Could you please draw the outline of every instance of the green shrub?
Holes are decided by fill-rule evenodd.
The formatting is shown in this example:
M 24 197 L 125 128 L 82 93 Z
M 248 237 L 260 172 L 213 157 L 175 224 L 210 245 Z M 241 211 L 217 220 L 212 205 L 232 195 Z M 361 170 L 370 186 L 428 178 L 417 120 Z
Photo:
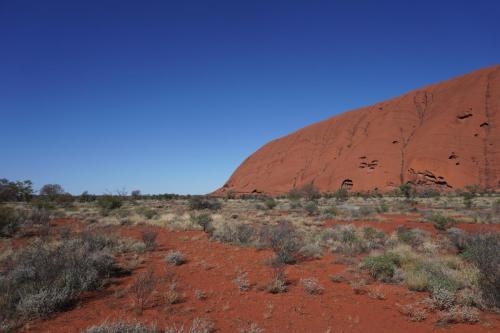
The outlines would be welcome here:
M 491 233 L 489 234 L 481 234 L 473 236 L 468 240 L 468 244 L 463 254 L 465 258 L 473 263 L 480 270 L 480 277 L 479 284 L 483 294 L 484 299 L 488 306 L 500 308 L 500 233 Z
M 89 194 L 88 191 L 85 191 L 79 196 L 78 201 L 81 202 L 91 202 L 96 201 L 97 197 L 97 196 L 93 194 Z
M 400 184 L 399 189 L 400 193 L 408 200 L 412 199 L 415 196 L 416 192 L 413 186 L 410 183 Z
M 349 193 L 347 189 L 343 188 L 339 188 L 334 194 L 334 198 L 335 197 L 337 201 L 347 201 L 349 197 Z
M 295 188 L 291 190 L 288 194 L 288 198 L 292 200 L 298 200 L 302 198 L 306 199 L 307 200 L 312 200 L 317 199 L 321 196 L 319 192 L 316 188 L 312 183 L 303 186 L 299 188 Z
M 331 206 L 325 209 L 324 208 L 323 214 L 327 217 L 334 217 L 338 215 L 338 210 L 336 206 Z
M 113 210 L 121 207 L 123 203 L 123 199 L 122 198 L 118 196 L 108 195 L 103 195 L 105 196 L 100 196 L 97 201 L 98 206 L 102 208 L 104 210 Z
M 192 217 L 193 221 L 197 224 L 202 228 L 204 232 L 208 232 L 207 233 L 213 229 L 212 220 L 213 222 L 211 215 L 209 214 L 199 214 L 201 215 L 194 216 Z
M 4 179 L 0 179 L 0 202 L 19 201 L 30 201 L 33 195 L 32 181 L 27 180 L 23 181 L 19 181 L 13 182 L 3 178 Z
M 382 201 L 378 207 L 376 209 L 378 213 L 387 213 L 389 211 L 389 207 L 385 201 Z
M 358 213 L 360 217 L 365 218 L 373 214 L 374 213 L 374 209 L 368 206 L 363 206 L 359 208 Z
M 390 282 L 394 275 L 396 269 L 400 264 L 401 258 L 397 255 L 393 253 L 385 253 L 385 254 L 373 256 L 369 256 L 364 259 L 360 268 L 367 269 L 372 277 L 378 280 L 386 282 Z
M 453 226 L 456 222 L 452 217 L 444 216 L 438 213 L 432 215 L 429 219 L 433 224 L 434 227 L 438 230 L 443 231 Z
M 144 207 L 140 207 L 135 211 L 139 214 L 143 216 L 147 219 L 149 220 L 157 216 L 158 216 L 158 212 L 155 210 L 150 208 Z
M 379 243 L 381 244 L 386 241 L 385 240 L 386 236 L 385 236 L 384 232 L 381 231 L 369 226 L 365 226 L 362 230 L 363 230 L 363 236 L 366 240 Z
M 318 206 L 317 205 L 314 201 L 310 201 L 304 206 L 304 210 L 308 213 L 307 214 L 311 216 L 317 214 L 318 210 Z
M 0 237 L 12 237 L 19 228 L 22 221 L 22 216 L 18 211 L 13 208 L 5 206 L 0 206 Z
M 275 208 L 277 205 L 277 201 L 272 198 L 268 198 L 270 199 L 267 199 L 264 203 L 267 208 L 267 209 L 271 210 Z
M 219 210 L 222 206 L 220 202 L 216 199 L 214 198 L 210 198 L 202 196 L 195 196 L 190 198 L 189 203 L 189 208 L 192 210 L 206 210 L 204 209 L 215 211 Z
M 411 229 L 407 227 L 403 226 L 399 227 L 398 227 L 396 232 L 397 234 L 398 240 L 408 245 L 415 246 L 421 245 L 424 241 L 425 239 L 425 235 L 423 231 L 419 229 Z

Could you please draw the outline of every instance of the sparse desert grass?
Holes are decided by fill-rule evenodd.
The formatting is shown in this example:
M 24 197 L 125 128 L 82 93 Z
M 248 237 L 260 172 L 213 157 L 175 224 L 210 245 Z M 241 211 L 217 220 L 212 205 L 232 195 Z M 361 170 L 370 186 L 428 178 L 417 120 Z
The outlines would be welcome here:
M 192 322 L 191 326 L 185 329 L 184 326 L 176 327 L 178 326 L 173 326 L 166 328 L 165 333 L 210 333 L 215 332 L 215 326 L 212 320 L 208 318 L 195 318 Z
M 154 325 L 150 326 L 137 322 L 128 322 L 121 321 L 112 323 L 105 322 L 99 325 L 93 326 L 85 330 L 85 333 L 157 333 L 157 329 Z
M 287 282 L 285 272 L 282 268 L 275 268 L 273 271 L 273 275 L 271 280 L 264 289 L 269 293 L 273 294 L 284 293 L 288 291 L 288 289 Z
M 244 327 L 239 329 L 239 333 L 264 333 L 264 330 L 259 327 L 256 323 L 252 323 Z
M 497 267 L 498 240 L 489 236 L 471 236 L 454 226 L 449 217 L 476 223 L 492 223 L 496 198 L 474 197 L 474 211 L 463 208 L 462 198 L 444 195 L 439 198 L 415 198 L 413 203 L 397 197 L 350 197 L 342 201 L 331 198 L 299 199 L 275 198 L 271 208 L 264 203 L 269 199 L 214 199 L 203 197 L 191 207 L 187 199 L 163 200 L 123 201 L 120 207 L 104 210 L 105 217 L 100 215 L 103 210 L 96 202 L 74 203 L 72 207 L 55 206 L 45 217 L 40 213 L 42 222 L 38 223 L 34 217 L 28 219 L 38 234 L 42 234 L 43 225 L 50 225 L 49 216 L 73 216 L 95 230 L 122 224 L 137 230 L 197 230 L 198 233 L 181 233 L 186 245 L 191 241 L 214 241 L 237 245 L 271 249 L 274 254 L 272 279 L 258 284 L 258 289 L 274 293 L 282 293 L 297 288 L 306 290 L 305 279 L 288 283 L 284 273 L 285 264 L 305 265 L 300 259 L 321 259 L 324 249 L 330 249 L 334 254 L 334 263 L 347 265 L 344 276 L 338 275 L 331 277 L 332 282 L 348 282 L 355 292 L 376 299 L 382 299 L 384 295 L 368 277 L 384 282 L 401 284 L 413 291 L 429 292 L 428 309 L 418 305 L 407 311 L 409 320 L 425 320 L 428 311 L 438 312 L 440 323 L 474 323 L 480 318 L 476 309 L 493 309 L 498 306 L 498 272 L 492 268 Z M 155 248 L 156 238 L 143 234 L 143 241 L 94 236 L 89 245 L 94 251 L 106 253 L 112 258 L 113 253 L 127 252 L 139 262 L 145 263 L 140 254 Z M 341 225 L 339 221 L 363 220 L 392 222 L 390 215 L 384 215 L 385 211 L 407 214 L 407 219 L 416 221 L 422 215 L 412 214 L 413 206 L 418 204 L 418 211 L 427 217 L 444 216 L 445 224 L 436 219 L 438 234 L 427 225 L 421 229 L 401 228 L 388 235 L 378 229 L 377 225 L 370 222 L 371 227 L 364 221 Z M 171 283 L 167 291 L 163 288 L 159 298 L 170 312 L 177 308 L 168 305 L 205 299 L 207 294 L 188 285 L 191 295 L 185 299 L 175 283 Z M 30 209 L 14 206 L 23 218 L 11 236 L 19 237 L 23 235 Z M 239 290 L 246 291 L 250 285 L 247 274 L 241 271 L 233 281 Z M 173 266 L 185 261 L 184 255 L 173 250 L 164 259 Z M 58 243 L 46 243 L 53 247 L 72 240 L 73 233 L 61 234 L 57 236 Z M 317 205 L 312 214 L 305 209 L 310 201 Z M 3 271 L 0 275 L 0 293 L 4 290 L 2 285 L 6 275 Z M 156 212 L 150 219 L 144 215 L 145 210 Z M 76 292 L 68 304 L 72 304 L 79 299 Z M 16 256 L 0 254 L 4 261 Z M 54 310 L 66 309 L 66 304 Z M 185 329 L 170 332 L 190 332 Z M 0 317 L 5 318 L 4 312 L 0 311 Z M 50 228 L 46 235 L 54 233 Z M 200 233 L 202 228 L 207 235 Z M 87 237 L 82 234 L 76 238 Z
M 298 252 L 300 256 L 301 256 L 307 259 L 320 259 L 323 255 L 323 251 L 320 245 L 316 243 L 308 243 L 310 244 L 306 244 L 300 248 Z
M 117 322 L 105 322 L 99 325 L 93 326 L 86 329 L 84 333 L 159 333 L 155 325 L 148 325 L 138 322 L 131 322 L 119 321 Z M 171 326 L 166 328 L 163 332 L 166 333 L 213 333 L 215 328 L 213 321 L 207 318 L 195 318 L 187 329 L 183 326 Z

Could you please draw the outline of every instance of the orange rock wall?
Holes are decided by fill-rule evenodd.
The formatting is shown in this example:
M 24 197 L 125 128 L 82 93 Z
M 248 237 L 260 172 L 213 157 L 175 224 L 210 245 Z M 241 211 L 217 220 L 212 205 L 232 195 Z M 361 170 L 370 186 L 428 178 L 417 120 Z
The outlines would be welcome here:
M 291 134 L 268 143 L 245 160 L 217 193 L 253 193 L 280 194 L 312 182 L 322 192 L 331 192 L 352 181 L 352 191 L 367 191 L 372 190 L 389 191 L 408 181 L 424 188 L 431 188 L 443 190 L 458 189 L 470 184 L 478 184 L 483 188 L 500 190 L 500 65 L 479 70 L 461 77 L 425 87 L 390 100 L 342 114 L 309 126 Z

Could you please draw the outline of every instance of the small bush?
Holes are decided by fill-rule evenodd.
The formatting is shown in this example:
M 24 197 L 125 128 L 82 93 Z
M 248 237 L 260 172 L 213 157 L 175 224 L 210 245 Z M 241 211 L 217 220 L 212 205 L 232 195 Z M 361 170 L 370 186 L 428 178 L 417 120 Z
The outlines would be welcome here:
M 206 210 L 204 209 L 215 211 L 221 209 L 221 203 L 216 199 L 209 198 L 201 196 L 193 196 L 189 201 L 189 208 L 192 210 Z
M 0 237 L 12 237 L 19 228 L 22 221 L 22 217 L 19 212 L 12 208 L 4 206 L 0 206 Z
M 154 251 L 156 248 L 156 239 L 158 235 L 158 232 L 153 230 L 147 230 L 142 232 L 142 237 L 145 247 L 146 250 L 149 251 Z
M 121 207 L 123 203 L 123 199 L 118 196 L 108 195 L 103 195 L 105 196 L 100 196 L 97 201 L 98 206 L 104 210 L 113 210 Z
M 380 213 L 387 213 L 389 211 L 389 207 L 385 201 L 382 201 L 378 207 L 376 209 L 377 212 Z
M 172 283 L 169 287 L 169 289 L 166 294 L 165 299 L 166 303 L 170 305 L 182 303 L 184 299 L 183 295 L 178 291 L 176 283 Z
M 338 210 L 336 206 L 331 206 L 323 210 L 323 214 L 325 218 L 332 218 L 338 215 Z
M 235 233 L 237 243 L 243 245 L 249 244 L 253 239 L 255 234 L 255 229 L 251 226 L 247 224 L 241 223 L 235 225 L 236 231 L 236 235 Z
M 398 239 L 401 242 L 411 246 L 417 246 L 422 245 L 425 240 L 426 236 L 424 232 L 422 230 L 418 229 L 411 229 L 404 226 L 400 226 L 396 231 Z
M 440 310 L 443 310 L 451 308 L 454 304 L 455 302 L 455 298 L 454 293 L 446 289 L 438 288 L 437 288 L 433 290 L 432 295 L 432 301 L 435 307 Z
M 399 266 L 401 258 L 397 255 L 392 253 L 387 253 L 381 255 L 373 256 L 369 256 L 364 259 L 361 266 L 362 268 L 367 269 L 372 277 L 378 280 L 386 282 L 390 282 L 394 275 L 396 268 Z
M 462 229 L 452 227 L 447 230 L 446 229 L 447 235 L 448 237 L 457 250 L 460 252 L 464 251 L 466 249 L 468 237 L 465 231 L 461 230 Z
M 323 234 L 323 240 L 331 245 L 330 247 L 332 252 L 337 253 L 341 253 L 347 255 L 356 255 L 367 252 L 372 249 L 382 248 L 385 242 L 385 234 L 382 232 L 370 227 L 364 227 L 362 230 L 357 228 L 353 225 L 336 225 Z
M 213 231 L 212 238 L 215 240 L 225 243 L 229 243 L 237 245 L 246 245 L 251 244 L 254 239 L 256 235 L 256 230 L 250 225 L 243 223 L 225 223 Z
M 300 256 L 301 256 L 306 259 L 318 259 L 322 257 L 323 256 L 323 252 L 321 246 L 317 244 L 307 244 L 303 246 L 302 246 L 299 251 Z
M 264 203 L 267 208 L 267 209 L 271 210 L 275 208 L 277 205 L 277 201 L 272 198 L 268 198 L 270 199 L 267 199 Z
M 359 209 L 358 213 L 360 217 L 365 218 L 371 215 L 375 212 L 373 208 L 368 206 L 363 206 Z
M 334 193 L 334 197 L 335 197 L 337 201 L 347 201 L 349 198 L 349 194 L 348 190 L 344 188 L 340 188 Z
M 297 255 L 299 250 L 302 246 L 302 239 L 299 235 L 295 228 L 290 222 L 286 221 L 281 221 L 277 225 L 273 227 L 271 231 L 267 236 L 269 237 L 267 241 L 268 241 L 271 247 L 275 254 L 275 258 L 277 263 L 286 264 L 292 264 L 296 262 Z
M 463 256 L 474 264 L 479 269 L 480 273 L 479 285 L 482 291 L 485 302 L 489 306 L 500 308 L 500 233 L 491 234 L 481 234 L 471 237 L 465 250 Z
M 451 227 L 456 222 L 453 218 L 441 215 L 442 214 L 433 214 L 429 219 L 433 224 L 434 227 L 438 230 L 443 231 Z
M 98 246 L 100 242 L 94 240 L 92 235 L 88 234 L 71 240 L 66 240 L 53 245 L 37 240 L 31 243 L 14 257 L 12 267 L 0 274 L 0 299 L 8 300 L 0 303 L 0 322 L 18 318 L 26 319 L 39 318 L 45 318 L 54 312 L 62 310 L 74 303 L 82 292 L 98 289 L 106 282 L 107 278 L 120 272 L 113 258 L 106 248 Z
M 301 198 L 305 198 L 307 200 L 312 200 L 320 198 L 320 194 L 313 184 L 307 184 L 299 188 L 295 188 L 291 190 L 288 194 L 288 198 L 292 199 L 293 200 L 297 200 Z
M 405 282 L 408 288 L 413 291 L 423 291 L 427 290 L 428 286 L 429 283 L 427 274 L 425 274 L 425 272 L 418 270 L 412 270 L 406 272 L 404 278 L 405 278 Z
M 284 270 L 280 268 L 275 268 L 274 270 L 272 279 L 268 285 L 267 284 L 266 291 L 269 293 L 273 294 L 284 293 L 288 291 L 287 281 L 286 278 Z
M 404 195 L 407 201 L 411 199 L 416 195 L 416 191 L 413 185 L 409 183 L 405 183 L 400 185 L 399 190 L 402 195 Z
M 28 216 L 28 218 L 26 222 L 25 220 L 25 224 L 46 227 L 48 228 L 50 223 L 50 214 L 46 209 L 40 208 L 35 208 L 33 209 L 32 209 Z
M 147 326 L 141 323 L 137 322 L 119 322 L 111 323 L 105 322 L 99 325 L 93 326 L 87 329 L 86 329 L 85 333 L 157 333 L 156 326 Z
M 309 201 L 304 207 L 304 209 L 310 217 L 311 216 L 316 215 L 318 212 L 318 208 L 317 204 L 313 201 Z
M 473 324 L 479 322 L 479 311 L 475 308 L 467 306 L 455 306 L 450 309 L 439 313 L 438 323 L 447 324 L 453 324 L 462 323 Z
M 139 274 L 135 281 L 131 286 L 130 289 L 135 299 L 135 305 L 137 310 L 139 314 L 142 314 L 147 305 L 150 298 L 156 287 L 157 281 L 152 270 L 148 270 Z
M 305 279 L 301 279 L 301 283 L 304 289 L 308 294 L 313 295 L 318 295 L 323 293 L 325 289 L 321 286 L 316 278 L 303 278 Z
M 165 258 L 166 262 L 171 265 L 178 266 L 183 264 L 186 263 L 186 259 L 184 255 L 181 252 L 172 250 L 170 251 L 169 251 Z
M 212 230 L 213 228 L 212 221 L 213 221 L 211 216 L 209 215 L 211 214 L 201 214 L 197 216 L 194 216 L 193 218 L 194 222 L 200 226 L 203 230 L 204 232 L 208 232 Z
M 156 210 L 149 208 L 145 207 L 141 207 L 136 210 L 136 212 L 139 214 L 143 216 L 147 219 L 149 220 L 154 218 L 154 217 L 158 216 L 158 212 Z

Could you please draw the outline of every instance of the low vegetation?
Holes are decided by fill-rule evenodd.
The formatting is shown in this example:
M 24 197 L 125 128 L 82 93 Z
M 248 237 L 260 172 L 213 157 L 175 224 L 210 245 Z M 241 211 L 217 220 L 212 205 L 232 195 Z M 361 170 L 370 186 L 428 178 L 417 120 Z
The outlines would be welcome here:
M 375 193 L 351 193 L 345 189 L 321 196 L 311 184 L 295 189 L 285 197 L 216 198 L 205 196 L 182 197 L 173 195 L 149 196 L 135 191 L 129 196 L 124 194 L 96 196 L 86 193 L 74 198 L 56 184 L 44 186 L 39 194 L 34 194 L 28 182 L 12 182 L 0 180 L 0 194 L 4 199 L 0 206 L 0 308 L 0 331 L 10 331 L 31 320 L 46 319 L 57 312 L 71 309 L 82 298 L 82 294 L 108 287 L 113 278 L 131 272 L 124 292 L 115 291 L 117 300 L 123 297 L 135 317 L 154 309 L 174 316 L 198 302 L 213 312 L 213 301 L 219 297 L 210 286 L 190 285 L 178 277 L 202 269 L 210 276 L 221 269 L 232 294 L 246 299 L 257 293 L 269 300 L 282 298 L 274 294 L 301 292 L 309 300 L 328 300 L 333 287 L 343 284 L 350 286 L 349 292 L 376 300 L 391 299 L 390 284 L 402 286 L 414 292 L 416 303 L 398 305 L 399 311 L 411 321 L 420 322 L 435 318 L 440 326 L 461 323 L 473 324 L 482 321 L 483 311 L 497 311 L 500 307 L 500 235 L 493 226 L 499 221 L 500 203 L 497 197 L 482 194 L 472 189 L 452 195 L 417 190 L 410 184 L 402 185 L 392 196 Z M 134 321 L 107 322 L 88 328 L 85 332 L 213 332 L 214 326 L 211 320 L 197 319 L 186 327 L 171 326 L 161 329 Z M 215 264 L 210 254 L 202 259 L 187 247 L 196 241 L 227 249 L 228 259 Z M 262 265 L 257 271 L 247 262 L 232 262 L 232 258 L 244 252 L 259 256 L 254 265 Z M 319 276 L 320 270 L 303 271 L 318 264 L 343 269 L 330 276 Z M 262 332 L 258 325 L 241 321 L 236 328 L 243 332 Z M 121 230 L 135 239 L 118 239 L 106 229 Z M 164 230 L 183 231 L 172 239 Z M 221 304 L 221 311 L 229 311 L 234 303 Z M 77 220 L 78 227 L 64 223 Z M 158 259 L 161 266 L 149 264 Z M 477 230 L 482 231 L 469 233 L 463 230 Z M 392 214 L 397 214 L 397 225 Z M 462 227 L 469 222 L 470 229 Z
M 17 319 L 45 318 L 55 312 L 66 309 L 75 303 L 82 292 L 99 289 L 105 285 L 109 278 L 121 273 L 112 254 L 114 242 L 101 236 L 88 233 L 84 233 L 75 238 L 61 242 L 51 243 L 38 239 L 33 240 L 25 247 L 6 260 L 4 264 L 7 269 L 0 274 L 0 321 L 6 326 Z

